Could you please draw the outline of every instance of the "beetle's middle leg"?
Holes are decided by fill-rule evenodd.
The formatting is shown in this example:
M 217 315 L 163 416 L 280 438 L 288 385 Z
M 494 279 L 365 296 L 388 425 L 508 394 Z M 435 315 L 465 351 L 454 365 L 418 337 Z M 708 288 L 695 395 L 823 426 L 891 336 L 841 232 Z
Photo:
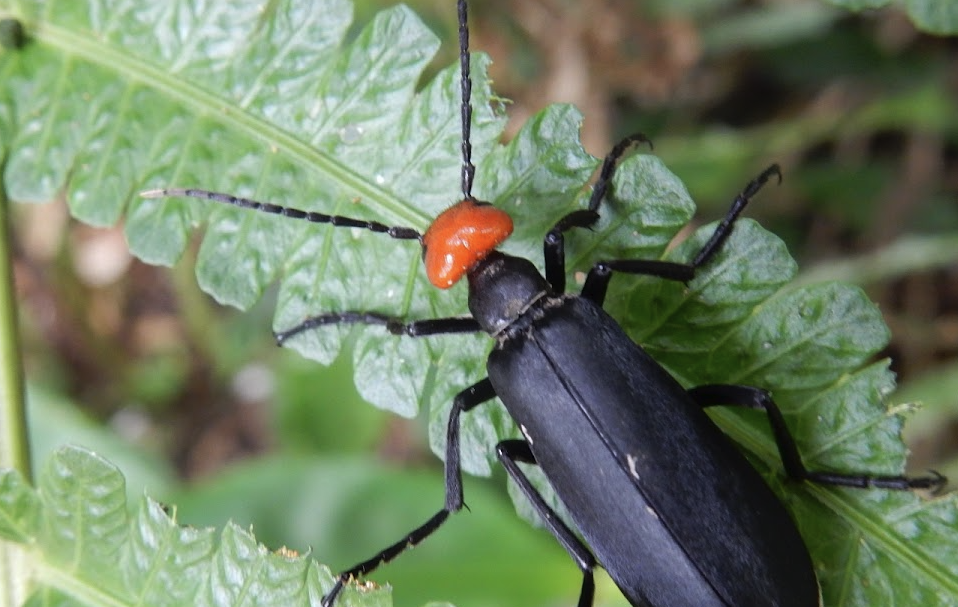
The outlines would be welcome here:
M 735 222 L 750 200 L 766 183 L 773 175 L 782 180 L 779 165 L 773 164 L 768 167 L 758 176 L 746 185 L 744 189 L 737 195 L 728 211 L 711 236 L 689 264 L 657 260 L 629 259 L 604 260 L 595 263 L 587 276 L 581 295 L 600 305 L 604 302 L 609 282 L 614 272 L 638 275 L 645 275 L 683 282 L 687 282 L 693 279 L 698 269 L 709 261 L 718 252 L 733 230 Z
M 486 378 L 460 392 L 455 398 L 451 409 L 447 426 L 447 438 L 445 464 L 445 506 L 435 514 L 429 520 L 371 558 L 355 565 L 339 574 L 333 587 L 322 599 L 322 607 L 331 607 L 346 582 L 356 577 L 368 574 L 383 564 L 392 560 L 404 551 L 417 545 L 433 533 L 447 520 L 449 515 L 460 510 L 464 505 L 460 459 L 460 415 L 489 400 L 496 396 L 490 380 Z
M 689 390 L 690 396 L 703 408 L 712 406 L 731 405 L 763 410 L 767 415 L 786 473 L 791 478 L 810 481 L 815 483 L 860 488 L 874 487 L 895 490 L 927 489 L 938 490 L 946 483 L 946 478 L 935 472 L 928 476 L 913 477 L 886 475 L 875 475 L 864 473 L 842 473 L 808 470 L 803 463 L 794 439 L 788 429 L 782 413 L 767 391 L 756 387 L 737 385 L 714 384 L 696 387 Z
M 548 529 L 572 558 L 584 576 L 577 607 L 592 607 L 595 589 L 593 575 L 593 570 L 596 565 L 595 558 L 588 549 L 545 501 L 516 463 L 537 464 L 527 442 L 517 439 L 500 441 L 497 446 L 497 456 L 507 472 L 530 502 Z

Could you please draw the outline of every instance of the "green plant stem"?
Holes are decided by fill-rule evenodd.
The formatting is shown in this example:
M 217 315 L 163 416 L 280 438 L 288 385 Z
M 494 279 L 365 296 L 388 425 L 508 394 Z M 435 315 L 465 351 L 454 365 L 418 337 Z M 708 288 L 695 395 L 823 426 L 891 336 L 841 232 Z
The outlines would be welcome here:
M 195 251 L 190 249 L 173 269 L 171 275 L 182 321 L 191 343 L 205 360 L 211 362 L 218 373 L 230 373 L 236 370 L 225 370 L 221 363 L 230 359 L 228 352 L 224 352 L 220 344 L 229 343 L 222 334 L 222 321 L 218 319 L 210 300 L 198 287 L 194 271 L 196 259 Z
M 12 266 L 12 250 L 11 246 L 8 203 L 5 190 L 0 181 L 0 467 L 17 469 L 26 479 L 32 479 L 26 420 L 25 392 L 23 371 L 20 353 L 15 293 Z
M 15 468 L 28 480 L 32 479 L 26 420 L 24 379 L 20 353 L 12 264 L 12 251 L 10 235 L 8 200 L 2 179 L 5 163 L 0 161 L 0 468 Z M 27 562 L 22 553 L 22 548 L 6 543 L 0 543 L 0 607 L 22 605 L 27 596 Z

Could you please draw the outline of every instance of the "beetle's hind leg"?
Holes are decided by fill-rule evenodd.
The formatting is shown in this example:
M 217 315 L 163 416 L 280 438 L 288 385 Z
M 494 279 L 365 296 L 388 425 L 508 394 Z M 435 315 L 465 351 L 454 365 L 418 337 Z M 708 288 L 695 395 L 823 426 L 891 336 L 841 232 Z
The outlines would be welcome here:
M 518 462 L 536 464 L 535 458 L 526 442 L 522 440 L 514 439 L 500 442 L 497 446 L 497 456 L 507 472 L 530 502 L 547 528 L 567 551 L 583 574 L 583 582 L 577 607 L 592 607 L 594 596 L 594 588 L 593 570 L 596 565 L 594 556 L 546 502 L 519 467 Z
M 718 252 L 733 230 L 735 222 L 750 200 L 766 183 L 773 176 L 777 176 L 781 181 L 781 171 L 776 163 L 767 168 L 757 177 L 750 182 L 734 200 L 730 208 L 707 242 L 689 264 L 656 260 L 628 259 L 607 260 L 596 262 L 587 277 L 582 292 L 582 296 L 600 305 L 604 301 L 609 282 L 614 272 L 638 275 L 645 275 L 683 282 L 688 282 L 694 277 L 698 268 L 705 264 Z
M 930 476 L 913 477 L 886 475 L 875 475 L 864 473 L 840 473 L 808 470 L 803 463 L 795 442 L 788 429 L 781 411 L 766 390 L 749 386 L 716 384 L 696 387 L 687 392 L 702 407 L 728 405 L 739 406 L 762 410 L 766 413 L 787 475 L 792 478 L 822 484 L 861 488 L 873 487 L 894 490 L 929 489 L 933 491 L 940 490 L 948 480 L 934 471 Z
M 437 530 L 448 518 L 450 514 L 459 511 L 464 505 L 460 459 L 460 415 L 465 412 L 495 397 L 495 392 L 490 381 L 486 378 L 460 392 L 454 399 L 447 426 L 447 437 L 445 467 L 445 506 L 423 524 L 406 535 L 401 539 L 370 558 L 340 573 L 333 587 L 322 599 L 322 607 L 331 607 L 342 590 L 345 583 L 354 578 L 368 574 L 383 564 L 392 560 L 404 551 L 417 545 Z

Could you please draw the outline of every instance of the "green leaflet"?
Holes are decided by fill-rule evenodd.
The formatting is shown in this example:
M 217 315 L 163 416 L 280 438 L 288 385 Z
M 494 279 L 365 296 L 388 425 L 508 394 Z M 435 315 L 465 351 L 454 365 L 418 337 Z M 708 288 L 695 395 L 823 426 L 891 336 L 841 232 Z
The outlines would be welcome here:
M 934 34 L 946 35 L 958 33 L 958 6 L 950 0 L 906 0 L 902 3 L 909 17 L 918 29 Z M 827 0 L 831 4 L 852 10 L 876 9 L 891 4 L 891 0 Z
M 273 552 L 258 544 L 250 533 L 230 524 L 216 536 L 212 530 L 179 526 L 161 505 L 144 496 L 132 515 L 127 505 L 123 477 L 115 467 L 91 452 L 69 446 L 58 451 L 39 474 L 39 490 L 27 488 L 13 471 L 2 472 L 0 482 L 6 496 L 15 493 L 23 496 L 15 503 L 0 501 L 0 518 L 29 533 L 11 533 L 9 525 L 0 525 L 0 537 L 27 544 L 26 557 L 31 560 L 41 587 L 35 591 L 30 604 L 101 605 L 167 605 L 230 606 L 268 604 L 305 605 L 318 604 L 318 597 L 333 584 L 330 573 L 307 557 Z M 387 592 L 372 592 L 363 598 L 363 605 L 391 605 Z
M 439 42 L 407 8 L 390 8 L 348 39 L 352 7 L 344 0 L 222 3 L 54 0 L 26 11 L 0 0 L 0 18 L 14 14 L 26 24 L 29 43 L 21 50 L 0 53 L 0 138 L 9 198 L 23 202 L 48 202 L 64 191 L 75 217 L 105 226 L 125 215 L 128 240 L 136 255 L 154 263 L 171 264 L 181 255 L 195 225 L 207 225 L 197 269 L 199 284 L 220 301 L 247 308 L 276 280 L 280 286 L 274 328 L 283 329 L 321 311 L 368 310 L 419 319 L 465 313 L 465 288 L 439 293 L 426 284 L 414 244 L 187 200 L 142 200 L 141 189 L 174 185 L 207 187 L 283 204 L 419 227 L 459 196 L 458 71 L 450 67 L 418 86 Z M 624 277 L 614 279 L 608 307 L 629 331 L 687 385 L 718 381 L 751 383 L 773 390 L 811 466 L 898 472 L 904 462 L 899 416 L 881 404 L 893 385 L 884 363 L 866 364 L 884 345 L 888 333 L 873 305 L 855 288 L 832 284 L 786 290 L 796 268 L 779 240 L 747 219 L 739 225 L 723 252 L 688 286 Z M 276 596 L 315 597 L 326 573 L 300 559 L 281 563 L 236 528 L 227 528 L 217 550 L 209 533 L 181 530 L 148 502 L 130 525 L 151 532 L 136 543 L 123 516 L 121 480 L 104 462 L 75 450 L 61 453 L 43 473 L 39 498 L 14 481 L 2 482 L 0 533 L 13 542 L 39 536 L 38 549 L 66 577 L 47 581 L 60 592 L 99 604 L 125 591 L 153 597 L 136 564 L 165 545 L 175 557 L 167 573 L 188 597 L 190 580 L 210 580 L 209 593 L 196 595 L 212 605 L 250 587 L 228 583 L 232 574 L 247 580 L 267 571 Z M 762 420 L 730 410 L 718 417 L 752 454 L 793 508 L 819 565 L 826 605 L 958 604 L 954 502 L 949 498 L 927 503 L 912 495 L 825 489 L 781 483 L 778 457 Z M 583 204 L 582 186 L 597 165 L 576 139 L 581 117 L 574 108 L 554 105 L 533 118 L 507 146 L 496 144 L 504 120 L 491 109 L 483 56 L 475 56 L 474 73 L 476 193 L 513 212 L 519 228 L 508 250 L 540 262 L 542 237 L 558 216 Z M 358 387 L 370 402 L 408 416 L 428 406 L 432 447 L 441 454 L 448 408 L 456 392 L 480 379 L 489 340 L 480 336 L 401 340 L 367 327 L 354 348 Z M 712 231 L 706 226 L 668 254 L 665 248 L 695 211 L 685 187 L 655 156 L 640 151 L 622 163 L 598 229 L 568 235 L 570 289 L 592 261 L 605 257 L 689 258 Z M 494 442 L 516 433 L 500 406 L 490 405 L 467 415 L 463 425 L 463 465 L 471 472 L 488 473 Z M 334 359 L 345 331 L 332 327 L 294 340 L 291 346 L 322 363 Z M 101 562 L 120 557 L 131 572 L 92 587 L 83 583 Z M 36 498 L 42 502 L 43 531 L 26 516 Z M 773 185 L 755 203 L 774 204 Z
M 39 529 L 39 500 L 36 494 L 25 480 L 18 474 L 12 471 L 7 470 L 0 472 L 0 536 L 11 541 L 24 543 L 31 541 L 37 536 Z

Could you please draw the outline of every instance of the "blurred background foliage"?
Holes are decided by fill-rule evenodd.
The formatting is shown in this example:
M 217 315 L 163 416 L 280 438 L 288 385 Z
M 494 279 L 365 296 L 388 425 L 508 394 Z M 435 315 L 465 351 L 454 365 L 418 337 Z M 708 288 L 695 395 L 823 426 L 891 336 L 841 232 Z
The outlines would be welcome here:
M 507 102 L 511 133 L 548 102 L 572 101 L 585 113 L 582 142 L 599 157 L 620 137 L 639 130 L 655 141 L 655 152 L 686 182 L 705 222 L 720 215 L 742 184 L 772 161 L 781 163 L 785 177 L 749 214 L 785 239 L 804 271 L 800 280 L 838 279 L 861 284 L 880 305 L 894 336 L 888 351 L 901 386 L 890 402 L 923 402 L 907 429 L 914 471 L 933 467 L 958 478 L 958 39 L 921 33 L 899 6 L 855 13 L 816 1 L 658 0 L 489 0 L 472 5 L 472 48 L 492 55 L 494 88 Z M 98 230 L 70 220 L 64 204 L 16 207 L 16 266 L 37 459 L 55 445 L 81 437 L 123 468 L 134 495 L 149 487 L 151 495 L 178 505 L 179 519 L 194 525 L 250 524 L 265 544 L 315 550 L 335 566 L 351 565 L 417 524 L 442 504 L 440 465 L 425 445 L 425 419 L 404 420 L 364 404 L 356 394 L 347 351 L 328 369 L 273 346 L 269 330 L 273 302 L 267 298 L 246 314 L 218 307 L 196 287 L 191 258 L 183 259 L 173 271 L 147 266 L 129 256 L 120 229 Z M 373 577 L 394 583 L 396 605 L 416 605 L 438 597 L 463 606 L 572 604 L 581 577 L 549 536 L 517 519 L 500 480 L 470 479 L 465 491 L 472 511 L 459 516 L 434 539 Z M 408 2 L 446 42 L 433 71 L 455 61 L 455 3 L 437 0 L 413 0 Z M 355 23 L 364 24 L 389 1 L 358 0 Z M 625 604 L 607 581 L 599 590 L 603 604 Z

